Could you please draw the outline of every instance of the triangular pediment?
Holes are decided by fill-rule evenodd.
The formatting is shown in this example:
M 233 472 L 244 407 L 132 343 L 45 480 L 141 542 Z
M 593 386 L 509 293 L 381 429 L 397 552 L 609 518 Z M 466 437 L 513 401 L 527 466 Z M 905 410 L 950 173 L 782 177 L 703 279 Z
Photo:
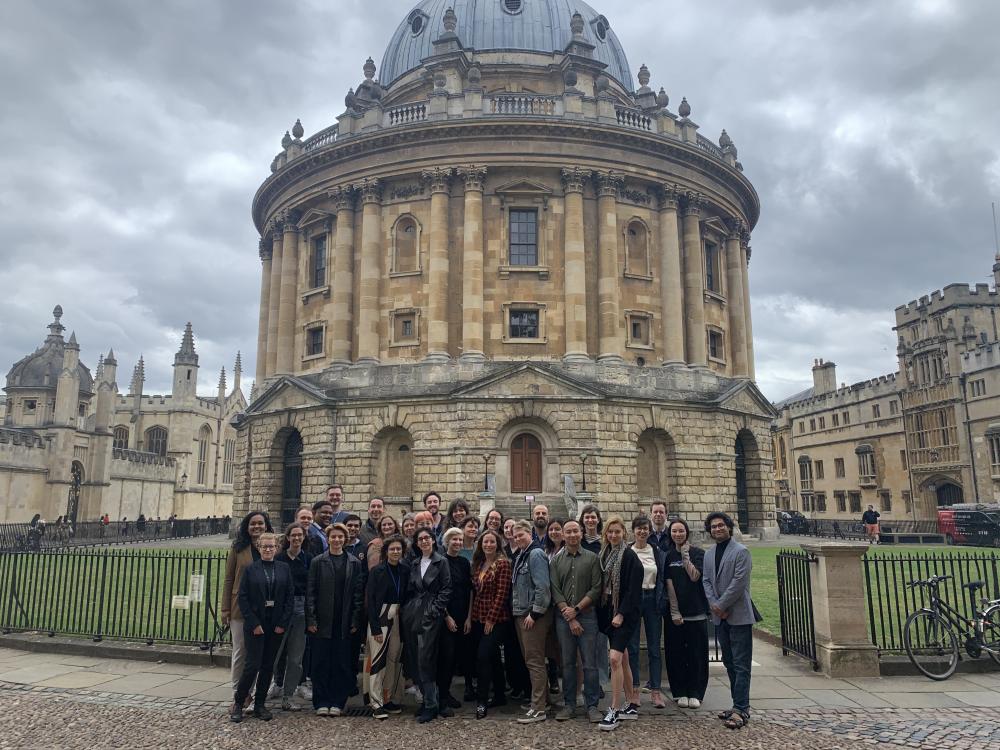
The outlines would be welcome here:
M 517 180 L 495 188 L 496 193 L 502 195 L 522 195 L 549 196 L 553 195 L 553 191 L 545 186 L 541 184 L 525 180 Z
M 778 412 L 752 381 L 746 380 L 737 383 L 731 388 L 726 391 L 717 399 L 717 404 L 722 408 L 772 419 L 778 417 Z
M 330 404 L 330 400 L 324 392 L 303 379 L 290 376 L 282 376 L 269 385 L 261 395 L 246 409 L 246 414 L 251 415 L 293 409 L 311 408 Z
M 603 392 L 590 385 L 556 372 L 543 368 L 531 363 L 523 363 L 462 386 L 452 393 L 457 398 L 480 398 L 503 399 L 544 398 L 599 399 L 605 396 Z

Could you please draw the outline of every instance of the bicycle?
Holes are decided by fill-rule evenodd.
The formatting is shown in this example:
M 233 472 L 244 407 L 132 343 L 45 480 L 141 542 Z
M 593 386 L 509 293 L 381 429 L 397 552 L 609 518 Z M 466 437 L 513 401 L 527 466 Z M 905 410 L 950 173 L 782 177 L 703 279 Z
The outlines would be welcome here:
M 1000 665 L 1000 599 L 994 600 L 983 598 L 981 602 L 982 610 L 976 602 L 976 592 L 986 587 L 985 581 L 974 581 L 961 586 L 968 590 L 972 604 L 972 618 L 967 618 L 940 596 L 939 586 L 953 576 L 941 575 L 907 584 L 911 588 L 927 589 L 930 596 L 930 606 L 921 608 L 909 616 L 904 626 L 903 641 L 908 658 L 918 670 L 928 678 L 939 681 L 948 679 L 955 671 L 960 659 L 958 634 L 964 638 L 964 647 L 970 658 L 977 659 L 985 653 Z

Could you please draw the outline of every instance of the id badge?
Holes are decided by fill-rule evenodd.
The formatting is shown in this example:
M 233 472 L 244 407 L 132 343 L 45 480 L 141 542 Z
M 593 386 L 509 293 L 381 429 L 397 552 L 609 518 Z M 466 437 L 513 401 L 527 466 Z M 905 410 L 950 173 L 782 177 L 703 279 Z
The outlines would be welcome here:
M 266 600 L 265 603 L 265 607 L 268 608 L 273 608 L 275 604 L 274 600 Z

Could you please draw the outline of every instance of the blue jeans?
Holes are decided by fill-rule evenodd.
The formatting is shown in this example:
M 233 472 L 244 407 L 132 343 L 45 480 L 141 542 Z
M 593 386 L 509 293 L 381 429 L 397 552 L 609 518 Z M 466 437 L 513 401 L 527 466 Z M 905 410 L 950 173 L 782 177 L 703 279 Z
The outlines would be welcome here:
M 596 614 L 593 609 L 578 614 L 577 620 L 583 628 L 583 633 L 578 636 L 573 635 L 568 624 L 558 612 L 555 613 L 557 638 L 560 646 L 563 677 L 563 691 L 564 699 L 566 707 L 575 707 L 577 691 L 577 655 L 578 649 L 581 657 L 584 685 L 584 700 L 587 708 L 596 707 L 600 699 L 600 684 L 597 666 L 597 640 L 598 630 Z
M 660 690 L 661 686 L 662 666 L 662 658 L 660 645 L 662 630 L 662 616 L 658 611 L 655 590 L 643 590 L 640 616 L 645 630 L 649 668 L 649 684 L 651 690 Z M 639 656 L 641 628 L 637 625 L 631 640 L 628 645 L 629 662 L 632 667 L 633 686 L 638 688 L 640 680 L 640 665 Z
M 723 662 L 729 676 L 733 708 L 748 716 L 750 712 L 750 694 L 752 647 L 752 624 L 732 626 L 723 619 L 716 629 L 717 636 L 721 650 Z

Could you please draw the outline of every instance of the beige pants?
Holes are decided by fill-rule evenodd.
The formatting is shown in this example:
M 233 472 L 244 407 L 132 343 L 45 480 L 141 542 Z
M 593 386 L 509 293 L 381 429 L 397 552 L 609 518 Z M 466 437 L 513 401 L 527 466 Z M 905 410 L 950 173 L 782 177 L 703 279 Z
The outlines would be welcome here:
M 370 626 L 366 626 L 368 631 L 366 648 L 365 673 L 372 709 L 377 708 L 389 703 L 401 704 L 403 699 L 403 684 L 400 659 L 401 651 L 399 612 L 399 604 L 383 604 L 380 620 L 384 623 L 381 630 L 383 638 L 381 644 L 371 635 Z
M 246 655 L 244 624 L 243 620 L 230 620 L 230 629 L 232 642 L 231 663 L 231 681 L 235 692 L 243 672 Z
M 534 621 L 534 625 L 531 630 L 525 630 L 523 626 L 526 615 L 516 618 L 515 625 L 524 660 L 529 673 L 532 691 L 531 702 L 533 710 L 545 712 L 548 701 L 548 678 L 546 666 L 546 643 L 553 624 L 553 611 L 551 607 L 545 615 Z

